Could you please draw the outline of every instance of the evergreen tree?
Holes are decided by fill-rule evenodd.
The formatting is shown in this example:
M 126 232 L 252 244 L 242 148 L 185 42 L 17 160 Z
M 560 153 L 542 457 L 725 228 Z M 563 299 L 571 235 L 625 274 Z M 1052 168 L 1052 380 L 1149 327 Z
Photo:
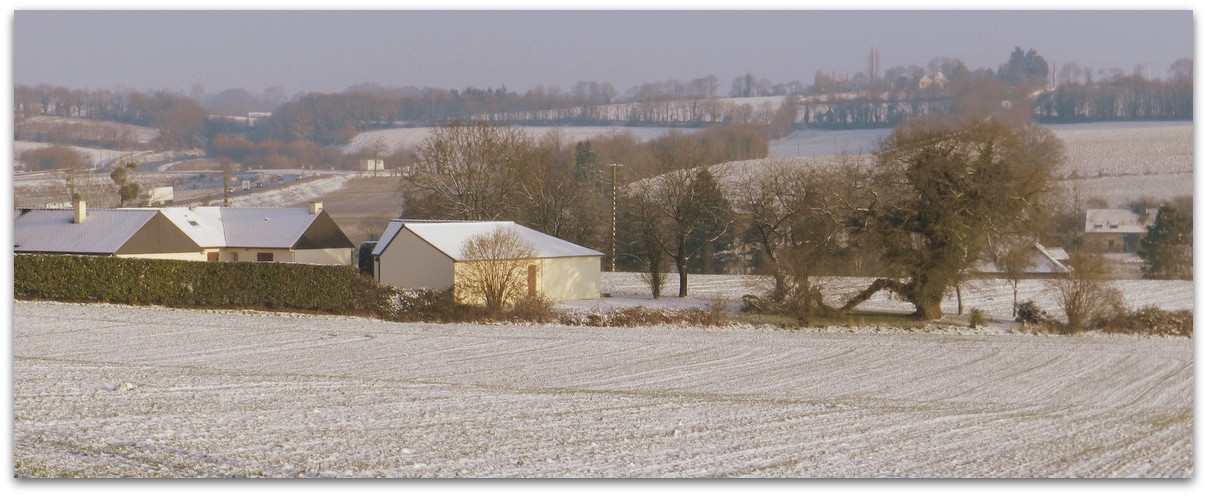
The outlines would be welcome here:
M 1184 279 L 1188 280 L 1193 278 L 1193 263 L 1191 249 L 1191 226 L 1184 216 L 1174 207 L 1166 205 L 1160 208 L 1153 225 L 1149 229 L 1147 235 L 1141 239 L 1138 253 L 1144 260 L 1144 277 L 1152 279 Z

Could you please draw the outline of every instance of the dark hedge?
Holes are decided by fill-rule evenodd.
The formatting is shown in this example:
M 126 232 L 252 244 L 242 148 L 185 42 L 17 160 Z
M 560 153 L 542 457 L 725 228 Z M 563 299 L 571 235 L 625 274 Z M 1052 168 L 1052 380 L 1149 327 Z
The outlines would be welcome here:
M 282 263 L 230 263 L 55 255 L 15 255 L 14 260 L 14 293 L 17 298 L 69 301 L 94 301 L 125 304 L 145 304 L 180 307 L 256 308 L 389 318 L 395 318 L 392 302 L 396 291 L 359 273 L 355 267 Z

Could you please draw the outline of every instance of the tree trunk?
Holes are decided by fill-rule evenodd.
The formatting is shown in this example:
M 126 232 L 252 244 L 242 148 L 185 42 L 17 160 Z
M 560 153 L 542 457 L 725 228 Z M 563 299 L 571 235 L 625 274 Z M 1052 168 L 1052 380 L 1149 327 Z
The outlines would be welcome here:
M 1018 289 L 1017 284 L 1012 285 L 1013 294 L 1012 317 L 1017 317 L 1018 297 Z
M 686 257 L 675 257 L 676 265 L 679 275 L 679 291 L 678 296 L 682 298 L 686 296 L 688 292 L 687 263 Z
M 940 303 L 936 302 L 937 303 L 914 303 L 916 308 L 914 315 L 916 317 L 920 320 L 938 320 L 942 318 L 943 314 L 940 307 Z
M 964 307 L 963 303 L 961 286 L 958 282 L 955 286 L 957 301 L 957 315 L 963 315 L 964 311 Z

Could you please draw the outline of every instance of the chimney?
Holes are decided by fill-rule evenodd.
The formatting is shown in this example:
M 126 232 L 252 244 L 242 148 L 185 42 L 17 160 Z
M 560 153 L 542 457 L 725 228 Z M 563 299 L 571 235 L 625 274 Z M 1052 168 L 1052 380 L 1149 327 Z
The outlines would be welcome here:
M 310 205 L 310 214 L 316 214 L 322 211 L 323 206 L 322 202 L 312 202 Z
M 77 224 L 81 223 L 86 219 L 87 215 L 86 206 L 86 202 L 81 199 L 76 199 L 73 203 L 75 213 L 74 214 L 73 223 Z

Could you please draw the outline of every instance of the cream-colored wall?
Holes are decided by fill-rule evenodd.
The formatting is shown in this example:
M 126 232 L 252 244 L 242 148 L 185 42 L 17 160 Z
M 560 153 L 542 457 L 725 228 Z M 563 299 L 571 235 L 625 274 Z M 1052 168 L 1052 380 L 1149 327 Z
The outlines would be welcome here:
M 256 262 L 258 253 L 273 253 L 273 262 L 294 262 L 294 251 L 287 249 L 255 249 L 233 248 L 225 248 L 220 251 L 219 260 L 224 262 L 235 261 L 233 253 L 238 253 L 238 262 Z
M 202 252 L 187 252 L 185 253 L 165 253 L 143 254 L 115 254 L 114 256 L 118 258 L 135 258 L 148 259 L 171 260 L 198 261 L 206 261 L 206 255 Z
M 536 259 L 523 264 L 519 267 L 517 276 L 522 286 L 520 293 L 521 297 L 528 297 L 528 277 L 527 266 L 532 265 L 538 266 L 537 293 L 553 301 L 562 301 L 600 298 L 600 288 L 601 257 L 568 257 L 564 258 Z M 457 297 L 458 301 L 469 304 L 482 304 L 481 298 L 469 296 L 458 292 Z M 461 262 L 456 264 L 458 274 L 467 266 L 476 262 Z
M 394 238 L 375 261 L 374 273 L 379 282 L 401 288 L 449 289 L 453 284 L 453 260 L 404 228 Z
M 554 301 L 589 299 L 597 299 L 600 295 L 601 257 L 569 257 L 563 258 L 541 259 L 540 282 L 538 288 L 542 294 Z
M 293 262 L 298 263 L 333 265 L 352 265 L 352 250 L 347 248 L 330 248 L 326 249 L 295 250 Z

